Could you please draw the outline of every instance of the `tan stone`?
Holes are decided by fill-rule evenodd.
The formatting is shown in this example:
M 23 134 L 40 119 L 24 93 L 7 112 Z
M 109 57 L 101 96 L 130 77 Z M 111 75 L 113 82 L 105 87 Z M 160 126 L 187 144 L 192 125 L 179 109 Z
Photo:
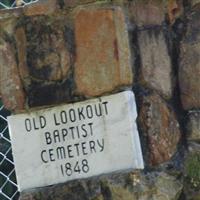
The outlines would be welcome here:
M 18 51 L 18 64 L 19 72 L 21 76 L 21 78 L 22 76 L 25 83 L 26 81 L 24 80 L 28 79 L 29 75 L 28 66 L 27 66 L 26 49 L 26 37 L 25 32 L 23 28 L 18 28 L 16 31 L 15 35 L 16 43 Z
M 172 71 L 171 60 L 170 58 L 165 40 L 164 34 L 162 30 L 145 30 L 139 32 L 138 35 L 139 46 L 141 59 L 141 71 L 140 80 L 141 84 L 145 85 L 148 87 L 158 91 L 161 95 L 167 98 L 171 98 L 173 89 L 172 78 Z
M 127 27 L 125 22 L 125 18 L 121 9 L 116 7 L 113 9 L 102 9 L 98 8 L 80 9 L 75 17 L 75 29 L 76 51 L 75 74 L 75 79 L 78 93 L 90 96 L 97 96 L 102 94 L 113 90 L 118 87 L 123 86 L 132 85 L 132 77 L 131 62 L 128 36 Z
M 25 105 L 25 97 L 22 84 L 20 78 L 18 71 L 15 55 L 15 51 L 13 46 L 9 43 L 1 39 L 0 42 L 0 89 L 2 97 L 3 102 L 6 108 L 12 111 L 17 111 L 23 109 Z
M 148 151 L 149 151 L 148 158 L 150 165 L 157 165 L 169 160 L 173 156 L 177 149 L 177 145 L 180 139 L 180 135 L 179 124 L 173 111 L 160 97 L 160 96 L 156 94 L 152 94 L 147 96 L 143 97 L 142 101 L 141 108 L 139 115 L 139 123 L 142 131 L 144 135 L 147 139 Z

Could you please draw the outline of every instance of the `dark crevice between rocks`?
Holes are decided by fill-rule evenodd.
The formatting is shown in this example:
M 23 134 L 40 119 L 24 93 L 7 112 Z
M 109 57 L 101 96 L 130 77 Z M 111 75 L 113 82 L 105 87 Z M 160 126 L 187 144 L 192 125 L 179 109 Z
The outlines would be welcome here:
M 60 9 L 64 9 L 65 4 L 64 0 L 57 0 L 58 4 Z
M 168 47 L 170 58 L 171 56 L 172 70 L 172 79 L 173 85 L 174 85 L 172 98 L 169 100 L 169 104 L 171 104 L 176 114 L 177 119 L 179 123 L 181 134 L 182 132 L 180 143 L 179 141 L 178 149 L 177 153 L 173 156 L 172 161 L 173 164 L 175 168 L 180 169 L 182 168 L 185 151 L 185 147 L 187 147 L 186 132 L 186 117 L 187 113 L 184 111 L 183 106 L 181 100 L 181 94 L 179 84 L 179 74 L 180 62 L 179 64 L 180 58 L 180 45 L 186 30 L 186 21 L 185 16 L 182 16 L 182 18 L 177 19 L 173 25 L 171 27 L 168 23 L 168 27 L 164 30 L 166 42 Z
M 42 85 L 40 82 L 32 81 L 32 83 L 30 85 L 27 94 L 28 92 L 28 105 L 31 107 L 42 106 L 49 105 L 58 104 L 66 102 L 73 102 L 73 97 L 72 93 L 73 89 L 72 73 L 70 73 L 67 79 L 62 81 L 60 81 L 53 83 L 45 83 L 45 81 Z
M 112 200 L 112 192 L 111 192 L 109 187 L 108 187 L 106 183 L 105 184 L 103 180 L 100 185 L 101 189 L 101 193 L 103 196 L 104 200 Z
M 138 29 L 135 25 L 131 31 L 130 29 L 130 43 L 132 51 L 133 57 L 134 55 L 132 66 L 133 64 L 134 79 L 133 83 L 133 87 L 132 89 L 135 95 L 137 111 L 138 115 L 139 116 L 141 104 L 141 97 L 147 93 L 149 92 L 143 88 L 139 83 L 140 76 L 141 72 L 141 60 L 139 47 L 138 40 Z M 148 138 L 146 137 L 145 136 L 141 128 L 140 123 L 138 117 L 136 122 L 138 129 L 141 145 L 144 162 L 147 163 L 148 159 L 148 145 L 147 147 L 148 142 Z

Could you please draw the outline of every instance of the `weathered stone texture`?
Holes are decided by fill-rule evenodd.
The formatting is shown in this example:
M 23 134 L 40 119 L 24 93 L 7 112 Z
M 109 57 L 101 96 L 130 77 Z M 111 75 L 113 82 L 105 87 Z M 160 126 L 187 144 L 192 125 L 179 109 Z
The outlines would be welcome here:
M 130 52 L 127 29 L 124 16 L 122 10 L 118 8 L 110 9 L 99 9 L 92 8 L 88 9 L 81 9 L 75 17 L 75 27 L 76 49 L 75 76 L 78 94 L 79 93 L 90 96 L 97 96 L 102 94 L 106 92 L 110 92 L 116 88 L 120 86 L 131 85 L 132 81 L 132 74 L 131 65 Z
M 12 44 L 2 39 L 0 41 L 0 89 L 2 97 L 3 102 L 6 108 L 13 111 L 13 110 L 17 111 L 18 110 L 24 109 L 25 105 L 25 96 L 19 74 L 15 56 L 15 50 Z
M 139 123 L 141 128 L 144 135 L 147 139 L 148 151 L 148 158 L 149 164 L 153 165 L 157 165 L 169 160 L 173 156 L 177 149 L 177 145 L 179 141 L 180 137 L 180 133 L 179 124 L 176 118 L 176 116 L 172 109 L 163 101 L 159 95 L 155 94 L 151 94 L 143 97 L 139 115 Z
M 68 18 L 64 15 L 60 14 L 58 17 L 44 16 L 45 15 L 20 18 L 19 24 L 15 24 L 16 28 L 14 36 L 16 43 L 18 66 L 19 70 L 28 99 L 29 106 L 38 106 L 59 103 L 70 99 L 70 95 L 72 88 L 72 80 L 68 80 L 71 75 L 71 67 L 74 61 L 74 38 L 72 29 L 68 23 Z
M 165 7 L 162 1 L 158 0 L 153 1 L 149 0 L 145 1 L 141 0 L 135 0 L 137 1 L 132 1 L 130 5 L 129 4 L 129 9 L 130 15 L 133 19 L 133 20 L 138 26 L 161 25 L 165 19 Z
M 63 7 L 67 8 L 70 7 L 75 7 L 79 5 L 89 4 L 90 3 L 95 2 L 95 0 L 58 0 L 60 6 Z
M 172 70 L 171 59 L 169 55 L 168 50 L 163 31 L 159 29 L 158 30 L 154 30 L 150 29 L 150 30 L 139 31 L 138 34 L 139 47 L 140 51 L 141 63 L 141 69 L 140 80 L 141 84 L 158 91 L 160 94 L 167 98 L 171 98 L 173 90 L 172 75 Z
M 191 5 L 191 6 L 195 6 L 199 4 L 200 2 L 200 0 L 192 0 L 190 1 Z
M 53 13 L 55 11 L 56 11 L 58 4 L 57 6 L 57 1 L 55 0 L 41 0 L 37 2 L 36 2 L 30 6 L 25 6 L 23 10 L 23 11 L 26 16 L 43 15 L 47 15 Z
M 194 141 L 200 141 L 200 111 L 192 111 L 190 112 L 189 112 L 188 116 L 188 120 L 187 129 L 188 139 Z
M 98 178 L 88 181 L 79 181 L 68 183 L 68 185 L 63 184 L 59 186 L 55 187 L 44 188 L 39 191 L 35 192 L 26 193 L 22 193 L 20 200 L 36 200 L 40 199 L 45 200 L 53 199 L 60 200 L 66 199 L 75 200 L 81 200 L 85 199 L 90 200 L 148 200 L 178 200 L 183 187 L 181 183 L 176 178 L 165 173 L 155 173 L 144 175 L 137 174 L 137 185 L 134 184 L 136 180 L 136 176 L 131 173 L 130 174 L 118 175 L 107 177 L 102 177 Z
M 50 17 L 35 17 L 29 18 L 25 21 L 25 33 L 21 30 L 17 30 L 17 34 L 19 32 L 17 40 L 24 44 L 24 47 L 18 45 L 18 52 L 23 51 L 22 52 L 26 51 L 25 58 L 22 57 L 22 61 L 19 62 L 23 62 L 23 58 L 27 60 L 27 65 L 30 76 L 36 79 L 43 80 L 48 80 L 52 81 L 61 80 L 65 78 L 69 70 L 70 62 L 70 54 L 67 48 L 67 42 L 65 39 L 65 29 L 67 28 L 63 22 L 62 16 L 60 19 L 53 19 Z M 23 37 L 24 34 L 27 37 Z M 23 47 L 27 49 L 24 50 Z
M 181 98 L 183 106 L 185 110 L 196 109 L 200 108 L 200 86 L 199 88 L 200 82 L 200 58 L 199 60 L 200 52 L 200 19 L 200 13 L 198 9 L 192 12 L 188 17 L 189 21 L 188 22 L 188 26 L 186 34 L 182 43 L 181 46 L 180 66 L 179 73 L 179 82 L 181 93 Z

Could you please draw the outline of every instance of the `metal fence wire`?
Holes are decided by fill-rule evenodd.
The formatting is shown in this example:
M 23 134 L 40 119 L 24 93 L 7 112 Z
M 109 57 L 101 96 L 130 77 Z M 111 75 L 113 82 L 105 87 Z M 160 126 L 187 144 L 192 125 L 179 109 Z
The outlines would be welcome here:
M 0 102 L 0 200 L 15 200 L 19 199 L 19 194 L 18 189 L 15 172 L 14 164 L 12 154 L 11 143 L 8 130 L 7 118 L 10 114 L 10 112 L 3 107 L 1 100 Z
M 19 198 L 19 193 L 17 184 L 13 159 L 12 154 L 11 143 L 8 130 L 7 118 L 10 114 L 10 112 L 4 108 L 0 98 L 0 200 L 18 200 Z M 0 10 L 3 9 L 12 9 L 16 7 L 25 6 L 32 3 L 33 3 L 39 0 L 0 0 Z
M 24 6 L 35 2 L 39 0 L 0 0 L 0 9 L 10 9 L 21 6 Z

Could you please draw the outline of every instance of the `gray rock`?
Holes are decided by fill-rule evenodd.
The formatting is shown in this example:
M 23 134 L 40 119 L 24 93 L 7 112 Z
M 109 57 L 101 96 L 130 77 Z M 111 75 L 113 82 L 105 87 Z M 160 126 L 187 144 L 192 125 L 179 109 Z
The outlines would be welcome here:
M 141 75 L 140 80 L 141 84 L 142 84 L 157 91 L 163 96 L 167 98 L 170 98 L 172 94 L 173 87 L 172 80 L 172 70 L 170 57 L 168 53 L 167 45 L 165 41 L 164 33 L 160 30 L 145 30 L 139 32 L 138 36 L 140 52 L 141 60 Z
M 188 139 L 192 141 L 198 141 L 196 142 L 200 141 L 200 111 L 191 111 L 190 113 L 189 111 L 188 122 L 187 127 Z

